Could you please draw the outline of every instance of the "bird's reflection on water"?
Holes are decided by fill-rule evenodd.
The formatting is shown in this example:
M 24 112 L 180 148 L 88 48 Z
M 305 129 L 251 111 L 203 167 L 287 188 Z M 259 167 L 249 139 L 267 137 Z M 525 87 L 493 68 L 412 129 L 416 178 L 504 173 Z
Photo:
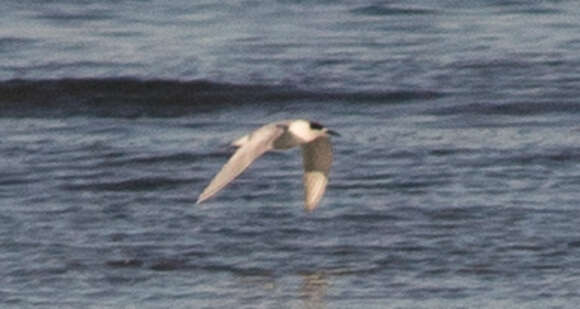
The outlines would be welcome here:
M 315 272 L 309 273 L 302 274 L 302 283 L 300 287 L 300 295 L 303 301 L 304 308 L 311 309 L 315 309 L 326 308 L 326 303 L 325 299 L 329 285 L 326 275 L 322 272 Z
M 252 303 L 260 299 L 268 302 L 277 299 L 285 299 L 285 305 L 289 305 L 293 308 L 318 309 L 327 308 L 327 302 L 326 298 L 330 285 L 327 273 L 320 271 L 299 272 L 298 274 L 287 277 L 277 278 L 273 276 L 245 276 L 239 277 L 234 286 L 243 290 L 241 298 L 238 300 L 242 303 Z

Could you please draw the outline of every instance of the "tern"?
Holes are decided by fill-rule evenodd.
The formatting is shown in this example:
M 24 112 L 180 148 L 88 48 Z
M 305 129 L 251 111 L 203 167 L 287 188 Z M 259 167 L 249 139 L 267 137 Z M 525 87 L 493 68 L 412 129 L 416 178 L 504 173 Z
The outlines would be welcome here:
M 316 122 L 301 119 L 281 121 L 267 124 L 246 135 L 245 135 L 230 144 L 238 148 L 228 161 L 211 181 L 199 196 L 196 204 L 198 204 L 212 197 L 249 167 L 258 157 L 271 150 L 284 150 L 298 146 L 302 148 L 304 175 L 303 174 L 305 208 L 308 212 L 314 210 L 319 203 L 325 191 L 328 181 L 329 173 L 332 162 L 332 149 L 330 141 L 330 135 L 340 136 L 336 132 L 328 129 Z

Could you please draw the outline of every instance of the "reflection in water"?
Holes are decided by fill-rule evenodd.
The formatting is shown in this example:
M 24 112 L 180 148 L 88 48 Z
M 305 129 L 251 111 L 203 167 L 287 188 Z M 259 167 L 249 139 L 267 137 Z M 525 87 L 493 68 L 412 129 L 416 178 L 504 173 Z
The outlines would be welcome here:
M 328 282 L 325 274 L 321 272 L 315 272 L 313 273 L 308 273 L 302 274 L 303 280 L 302 284 L 300 288 L 300 295 L 303 300 L 304 308 L 313 309 L 317 309 L 326 308 L 325 296 L 327 295 Z

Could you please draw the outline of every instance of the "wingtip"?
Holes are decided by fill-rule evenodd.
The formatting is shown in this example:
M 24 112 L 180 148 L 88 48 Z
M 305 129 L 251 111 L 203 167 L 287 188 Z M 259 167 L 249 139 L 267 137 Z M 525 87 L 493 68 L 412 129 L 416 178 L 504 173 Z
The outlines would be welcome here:
M 206 200 L 206 198 L 204 198 L 200 195 L 197 200 L 195 204 L 198 205 L 202 203 L 202 202 Z
M 312 213 L 316 208 L 318 204 L 317 203 L 315 204 L 305 203 L 304 206 L 304 210 L 308 213 Z

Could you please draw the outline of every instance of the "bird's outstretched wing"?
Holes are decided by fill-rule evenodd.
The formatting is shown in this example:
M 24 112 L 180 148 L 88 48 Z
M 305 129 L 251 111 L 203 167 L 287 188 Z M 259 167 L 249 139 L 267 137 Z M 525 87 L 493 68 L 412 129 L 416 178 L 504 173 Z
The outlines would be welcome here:
M 238 176 L 255 160 L 263 154 L 273 148 L 273 142 L 285 132 L 286 127 L 279 124 L 270 124 L 260 128 L 245 137 L 239 139 L 235 145 L 239 147 L 233 155 L 220 171 L 198 197 L 197 204 L 198 204 L 208 199 L 217 193 Z
M 305 203 L 305 209 L 309 211 L 314 210 L 320 201 L 325 191 L 328 181 L 328 177 L 332 161 L 332 149 L 329 136 L 321 136 L 313 141 L 302 146 L 304 173 L 303 179 L 304 183 Z

